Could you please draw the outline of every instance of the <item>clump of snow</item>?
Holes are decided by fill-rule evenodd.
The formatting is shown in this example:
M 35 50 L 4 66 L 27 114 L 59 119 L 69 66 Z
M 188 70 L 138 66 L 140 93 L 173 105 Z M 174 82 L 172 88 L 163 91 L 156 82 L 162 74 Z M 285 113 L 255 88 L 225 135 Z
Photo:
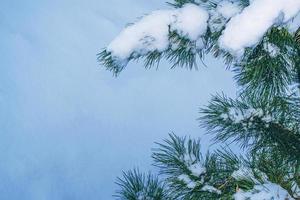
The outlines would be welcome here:
M 111 58 L 121 66 L 125 66 L 131 58 L 145 55 L 150 52 L 162 52 L 170 48 L 174 50 L 178 49 L 179 44 L 173 44 L 174 42 L 170 41 L 170 32 L 174 31 L 181 36 L 195 42 L 196 46 L 195 51 L 204 48 L 204 43 L 201 37 L 205 34 L 208 26 L 212 32 L 220 31 L 225 27 L 218 41 L 219 47 L 238 57 L 244 53 L 245 48 L 255 46 L 262 38 L 267 31 L 274 25 L 285 25 L 291 33 L 294 33 L 300 25 L 300 0 L 251 0 L 249 6 L 242 8 L 238 1 L 230 0 L 219 0 L 216 9 L 205 9 L 197 5 L 189 3 L 180 8 L 167 10 L 157 10 L 142 18 L 137 22 L 124 29 L 108 46 L 106 50 L 110 53 Z M 272 57 L 277 55 L 278 50 L 267 44 L 266 48 Z
M 245 125 L 247 125 L 253 121 L 255 117 L 259 118 L 266 123 L 267 123 L 271 122 L 272 118 L 272 116 L 266 113 L 261 109 L 260 108 L 254 109 L 256 108 L 250 108 L 243 110 L 233 107 L 232 107 L 225 113 L 223 113 L 219 116 L 224 120 L 230 120 L 234 122 L 232 123 L 245 123 Z
M 174 13 L 175 21 L 171 23 L 171 31 L 175 31 L 181 35 L 186 37 L 190 39 L 191 40 L 196 40 L 198 39 L 200 35 L 202 35 L 206 32 L 207 26 L 207 21 L 209 17 L 207 12 L 202 8 L 193 4 L 187 4 L 182 8 L 177 10 L 175 14 Z
M 242 111 L 238 109 L 232 108 L 231 107 L 228 113 L 229 117 L 229 118 L 235 122 L 236 123 L 240 123 L 243 119 L 244 121 L 245 117 Z
M 234 200 L 287 200 L 291 200 L 292 199 L 287 191 L 280 186 L 276 184 L 272 183 L 268 181 L 268 177 L 264 173 L 260 172 L 261 177 L 264 182 L 264 184 L 260 184 L 262 183 L 256 179 L 251 168 L 245 167 L 246 166 L 241 166 L 238 170 L 234 171 L 231 176 L 235 179 L 237 180 L 248 179 L 252 180 L 256 184 L 252 190 L 248 191 L 244 191 L 239 189 L 234 196 Z M 299 190 L 298 189 L 297 186 L 296 184 L 295 191 Z
M 162 51 L 166 49 L 168 45 L 168 35 L 169 31 L 168 26 L 172 20 L 173 11 L 169 10 L 162 10 L 158 11 L 153 11 L 150 15 L 146 16 L 136 23 L 127 27 L 108 45 L 107 50 L 112 53 L 112 55 L 120 59 L 121 60 L 125 60 L 129 58 L 133 52 L 145 53 L 149 51 L 153 51 L 155 50 Z
M 205 180 L 204 179 L 207 171 L 205 167 L 201 161 L 197 159 L 197 157 L 193 154 L 187 153 L 186 151 L 186 153 L 182 155 L 182 160 L 189 171 L 188 174 L 182 174 L 177 178 L 182 181 L 186 184 L 188 188 L 192 189 L 198 185 L 200 185 L 204 184 Z M 192 178 L 194 178 L 197 177 L 196 181 L 191 180 L 191 179 L 189 175 L 196 176 Z
M 188 168 L 192 173 L 193 175 L 199 177 L 201 175 L 205 174 L 206 172 L 206 168 L 201 165 L 201 164 L 197 162 L 197 163 L 194 164 L 189 166 Z
M 269 42 L 265 42 L 264 45 L 264 49 L 267 53 L 268 52 L 269 55 L 274 58 L 275 57 L 279 54 L 280 54 L 280 50 L 279 47 L 274 44 L 273 44 Z
M 189 176 L 185 174 L 182 174 L 178 176 L 178 180 L 182 181 L 186 184 L 187 188 L 192 189 L 196 188 L 195 187 L 200 185 L 204 183 L 203 182 L 202 180 L 200 181 L 195 181 L 191 180 Z M 221 194 L 221 191 L 218 189 L 212 186 L 208 185 L 205 185 L 199 190 L 204 191 L 208 191 L 206 192 Z
M 251 169 L 243 166 L 241 167 L 237 170 L 233 172 L 231 176 L 237 180 L 245 179 L 249 179 L 253 180 L 255 179 L 253 173 Z
M 220 47 L 230 52 L 234 55 L 238 56 L 243 54 L 245 48 L 254 46 L 258 43 L 269 28 L 275 24 L 279 24 L 286 23 L 294 17 L 300 10 L 300 0 L 253 0 L 248 7 L 244 8 L 242 12 L 231 18 L 221 36 L 219 42 Z
M 185 165 L 186 165 L 193 175 L 198 176 L 202 175 L 202 174 L 206 173 L 206 169 L 200 161 L 198 160 L 194 154 L 185 153 L 183 156 L 183 161 Z
M 206 173 L 206 169 L 204 165 L 198 160 L 194 154 L 190 154 L 186 153 L 183 155 L 183 159 L 182 159 L 185 165 L 193 176 L 195 176 L 200 179 L 197 180 L 197 182 L 203 184 L 204 182 L 205 175 Z
M 222 15 L 225 19 L 228 19 L 241 12 L 242 8 L 242 7 L 237 4 L 237 2 L 225 1 L 223 1 L 219 3 L 216 9 L 216 11 Z
M 205 185 L 205 186 L 201 188 L 201 191 L 207 191 L 211 193 L 215 193 L 220 194 L 223 193 L 218 189 L 214 187 L 209 185 Z
M 289 199 L 289 200 L 293 199 L 285 189 L 278 185 L 273 183 L 264 183 L 266 184 L 259 185 L 255 185 L 253 189 L 249 191 L 245 192 L 243 190 L 239 190 L 234 196 L 234 199 L 237 200 L 285 200 Z
M 191 180 L 188 175 L 184 174 L 180 174 L 182 175 L 178 176 L 178 179 L 186 183 L 192 182 L 191 181 Z
M 269 123 L 273 120 L 272 116 L 268 114 L 269 115 L 265 115 L 261 118 L 262 120 L 263 121 L 267 123 Z
M 221 194 L 221 191 L 214 187 L 206 184 L 203 187 L 203 185 L 205 182 L 205 176 L 207 171 L 206 169 L 200 161 L 198 160 L 197 159 L 194 154 L 189 154 L 185 153 L 187 154 L 183 154 L 183 159 L 184 163 L 187 167 L 192 175 L 197 177 L 196 181 L 193 181 L 190 176 L 186 174 L 182 174 L 177 177 L 179 180 L 184 182 L 189 189 L 193 189 L 197 186 L 198 187 L 202 186 L 200 190 L 203 191 L 208 191 L 206 192 Z
M 157 51 L 161 52 L 167 49 L 170 45 L 169 36 L 170 31 L 176 31 L 181 36 L 189 39 L 195 41 L 206 32 L 207 26 L 208 14 L 206 10 L 194 4 L 186 4 L 184 7 L 171 10 L 161 10 L 155 11 L 144 17 L 139 21 L 134 24 L 127 27 L 107 46 L 107 51 L 110 52 L 113 58 L 118 61 L 123 62 L 134 56 L 143 55 L 153 51 Z

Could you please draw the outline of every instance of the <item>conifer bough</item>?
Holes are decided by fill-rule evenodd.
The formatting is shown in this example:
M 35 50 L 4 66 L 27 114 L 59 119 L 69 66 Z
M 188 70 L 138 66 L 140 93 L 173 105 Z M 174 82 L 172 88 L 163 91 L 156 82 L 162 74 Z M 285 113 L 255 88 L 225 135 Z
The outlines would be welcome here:
M 208 135 L 213 133 L 215 142 L 234 142 L 247 152 L 246 155 L 238 155 L 229 149 L 220 147 L 217 151 L 205 154 L 201 152 L 200 140 L 181 138 L 172 134 L 153 150 L 154 165 L 159 169 L 161 179 L 151 174 L 144 174 L 136 170 L 126 172 L 117 182 L 120 188 L 117 192 L 116 198 L 126 200 L 171 200 L 226 199 L 247 200 L 300 199 L 300 12 L 300 0 L 177 0 L 169 3 L 171 9 L 154 11 L 128 26 L 98 55 L 99 62 L 112 72 L 117 75 L 127 66 L 129 61 L 143 59 L 146 69 L 158 63 L 161 59 L 165 59 L 174 67 L 178 66 L 194 69 L 200 57 L 201 61 L 207 53 L 219 58 L 220 56 L 233 72 L 239 87 L 237 99 L 232 99 L 223 94 L 215 95 L 205 108 L 201 108 L 199 120 L 202 127 L 207 130 Z

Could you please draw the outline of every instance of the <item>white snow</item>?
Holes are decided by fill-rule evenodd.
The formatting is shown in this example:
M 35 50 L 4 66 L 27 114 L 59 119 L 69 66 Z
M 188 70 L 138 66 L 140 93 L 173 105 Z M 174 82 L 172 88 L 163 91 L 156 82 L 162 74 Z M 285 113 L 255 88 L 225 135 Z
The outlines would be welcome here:
M 265 115 L 261 118 L 262 120 L 263 121 L 267 123 L 270 123 L 273 119 L 271 115 Z
M 185 36 L 191 40 L 197 40 L 201 34 L 202 36 L 206 31 L 207 27 L 207 23 L 209 16 L 207 12 L 202 8 L 193 4 L 187 4 L 182 8 L 177 10 L 177 13 L 173 16 L 175 16 L 175 22 L 171 23 L 171 31 L 177 31 L 181 36 Z
M 186 183 L 192 182 L 191 181 L 191 180 L 188 175 L 184 174 L 180 174 L 182 175 L 178 176 L 178 179 Z
M 280 54 L 280 48 L 273 44 L 269 42 L 265 42 L 264 45 L 264 50 L 269 53 L 269 54 L 272 58 L 278 56 L 276 55 Z
M 288 86 L 288 90 L 287 91 L 289 95 L 294 95 L 292 96 L 300 97 L 300 90 L 299 90 L 300 88 L 300 84 L 298 83 L 294 83 Z
M 168 46 L 168 32 L 169 34 L 168 25 L 172 20 L 172 16 L 174 12 L 170 10 L 161 10 L 159 11 L 155 11 L 141 19 L 140 21 L 134 24 L 127 27 L 108 45 L 107 49 L 114 56 L 121 60 L 125 60 L 129 58 L 132 53 L 135 52 L 142 54 L 147 52 L 156 50 L 161 51 L 165 50 Z
M 205 185 L 205 186 L 201 188 L 201 191 L 207 191 L 211 193 L 214 193 L 221 194 L 221 191 L 218 189 L 214 187 L 209 185 Z
M 196 156 L 194 154 L 190 154 L 186 153 L 183 156 L 183 161 L 184 163 L 193 175 L 198 177 L 206 173 L 206 169 L 203 165 L 199 160 L 197 160 Z
M 244 166 L 240 166 L 240 168 L 232 173 L 232 177 L 237 180 L 241 180 L 245 179 L 248 180 L 252 180 L 254 183 L 259 184 L 260 182 L 260 181 L 256 179 L 254 174 L 251 168 Z M 268 178 L 266 174 L 260 171 L 256 170 L 256 171 L 259 175 L 261 180 L 263 180 L 265 182 L 269 181 L 268 180 Z
M 243 166 L 244 167 L 241 167 L 237 170 L 233 172 L 231 176 L 237 180 L 246 179 L 256 180 L 255 179 L 253 173 L 251 169 Z
M 251 169 L 247 167 L 243 166 L 241 166 L 238 170 L 234 171 L 231 176 L 235 179 L 238 180 L 247 179 L 251 179 L 256 184 L 252 190 L 248 191 L 238 190 L 234 196 L 234 200 L 285 200 L 289 199 L 290 200 L 292 199 L 286 190 L 284 189 L 280 186 L 276 184 L 272 183 L 268 181 L 268 177 L 263 173 L 260 174 L 262 179 L 263 182 L 264 180 L 264 184 L 261 184 L 255 177 Z M 298 191 L 297 185 L 294 187 L 296 192 L 297 191 Z
M 197 185 L 202 184 L 203 184 L 203 183 L 202 179 L 201 181 L 196 181 L 196 182 L 192 180 L 191 180 L 189 176 L 185 174 L 180 174 L 182 175 L 178 176 L 178 179 L 184 182 L 189 189 L 194 189 Z M 208 191 L 206 192 L 221 194 L 221 191 L 214 187 L 209 185 L 205 185 L 199 190 L 204 191 Z
M 137 22 L 124 29 L 107 47 L 107 51 L 111 53 L 112 58 L 121 65 L 126 65 L 130 58 L 141 56 L 154 51 L 162 52 L 169 48 L 174 49 L 178 49 L 178 44 L 174 44 L 169 39 L 169 35 L 171 31 L 176 31 L 180 36 L 196 42 L 196 49 L 204 48 L 201 36 L 207 31 L 208 24 L 212 31 L 219 31 L 225 24 L 225 28 L 218 42 L 220 47 L 238 58 L 244 52 L 245 48 L 255 46 L 262 38 L 265 33 L 274 25 L 279 25 L 286 26 L 290 32 L 295 32 L 300 24 L 300 0 L 254 0 L 250 1 L 250 5 L 243 9 L 236 1 L 224 0 L 219 2 L 215 10 L 207 10 L 197 5 L 188 3 L 181 8 L 166 10 L 157 10 L 142 18 Z M 272 57 L 277 55 L 278 50 L 267 44 L 266 48 Z
M 238 109 L 234 107 L 232 107 L 225 113 L 220 114 L 220 118 L 221 118 L 224 120 L 230 120 L 234 122 L 232 123 L 242 123 L 246 126 L 250 124 L 252 124 L 252 122 L 254 119 L 254 117 L 258 117 L 259 118 L 267 124 L 268 123 L 272 121 L 272 116 L 267 113 L 266 112 L 265 114 L 263 110 L 259 108 L 255 109 L 256 108 L 250 108 L 243 110 Z
M 225 19 L 228 19 L 237 14 L 241 12 L 242 8 L 243 7 L 241 7 L 235 2 L 227 1 L 223 1 L 219 3 L 216 10 L 217 10 L 217 12 L 221 14 Z
M 196 183 L 193 181 L 192 181 L 188 183 L 187 186 L 188 188 L 193 189 L 196 187 Z
M 229 118 L 235 122 L 236 123 L 240 123 L 243 119 L 244 121 L 245 117 L 241 110 L 234 108 L 230 108 L 228 114 Z
M 280 24 L 285 23 L 292 19 L 300 10 L 300 0 L 253 0 L 248 7 L 244 8 L 242 12 L 231 18 L 221 36 L 219 42 L 220 47 L 230 52 L 234 55 L 238 56 L 242 55 L 246 47 L 251 47 L 257 44 L 270 27 L 278 23 Z
M 201 165 L 201 164 L 197 162 L 197 163 L 194 164 L 189 166 L 190 167 L 188 167 L 190 171 L 191 171 L 193 175 L 199 177 L 201 175 L 206 173 L 206 168 Z
M 188 188 L 192 189 L 196 187 L 196 183 L 190 179 L 188 175 L 184 174 L 180 174 L 182 175 L 178 176 L 178 179 L 182 181 L 186 184 Z
M 287 27 L 290 33 L 294 34 L 298 29 L 300 26 L 300 12 L 297 16 L 292 19 L 287 23 Z
M 202 8 L 194 4 L 187 4 L 183 7 L 178 9 L 168 10 L 161 10 L 155 11 L 133 24 L 124 29 L 107 47 L 107 51 L 111 53 L 113 58 L 118 61 L 123 62 L 127 60 L 132 56 L 144 55 L 155 50 L 161 52 L 167 49 L 170 45 L 169 36 L 170 31 L 176 31 L 181 36 L 195 41 L 206 32 L 207 27 L 208 13 Z
M 243 190 L 239 190 L 234 196 L 234 199 L 237 200 L 284 200 L 289 199 L 289 200 L 293 199 L 288 193 L 287 191 L 280 186 L 276 184 L 272 183 L 266 183 L 262 185 L 257 185 L 250 191 L 244 192 Z
M 227 113 L 223 113 L 219 116 L 224 120 L 227 120 L 229 117 Z
M 206 172 L 206 169 L 201 162 L 201 161 L 198 160 L 194 154 L 191 154 L 185 153 L 183 156 L 182 160 L 187 168 L 189 169 L 190 173 L 194 176 L 198 177 L 197 183 L 199 183 L 203 184 L 204 182 L 204 176 Z M 181 178 L 185 178 L 187 180 L 185 176 L 186 176 L 188 175 L 186 175 Z M 188 178 L 190 177 L 186 177 Z

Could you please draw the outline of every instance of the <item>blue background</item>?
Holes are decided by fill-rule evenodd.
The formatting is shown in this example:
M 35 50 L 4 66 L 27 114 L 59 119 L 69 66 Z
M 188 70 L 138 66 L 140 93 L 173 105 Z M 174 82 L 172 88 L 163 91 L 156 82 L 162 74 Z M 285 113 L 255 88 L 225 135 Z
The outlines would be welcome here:
M 151 170 L 151 149 L 156 141 L 161 141 L 171 132 L 181 135 L 189 135 L 202 138 L 204 149 L 208 147 L 209 136 L 199 128 L 197 120 L 199 107 L 205 105 L 212 94 L 223 91 L 227 94 L 234 95 L 235 89 L 231 72 L 226 71 L 222 62 L 209 58 L 205 61 L 209 67 L 200 66 L 198 71 L 178 68 L 171 71 L 169 63 L 163 62 L 158 69 L 145 70 L 141 63 L 131 63 L 117 79 L 97 63 L 96 54 L 109 43 L 128 22 L 133 22 L 138 17 L 155 9 L 167 7 L 163 0 L 62 0 L 0 0 L 0 176 L 0 200 L 78 200 L 110 200 L 116 187 L 114 183 L 115 179 L 122 171 L 137 167 L 144 171 Z

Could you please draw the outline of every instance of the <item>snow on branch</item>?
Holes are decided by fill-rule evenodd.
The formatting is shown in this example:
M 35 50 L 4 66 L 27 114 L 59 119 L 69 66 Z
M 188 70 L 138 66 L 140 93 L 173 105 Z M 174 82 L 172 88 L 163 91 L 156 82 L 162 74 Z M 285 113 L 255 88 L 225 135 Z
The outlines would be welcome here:
M 295 199 L 290 196 L 290 195 L 288 191 L 283 188 L 279 185 L 268 181 L 268 178 L 266 174 L 260 171 L 261 181 L 257 180 L 254 175 L 253 173 L 253 169 L 249 168 L 250 167 L 240 166 L 242 167 L 232 173 L 232 177 L 237 180 L 250 179 L 255 183 L 254 187 L 251 190 L 245 191 L 239 188 L 237 188 L 237 192 L 233 195 L 235 200 L 258 200 L 262 199 L 267 200 L 276 199 L 281 200 L 282 199 L 290 200 Z M 294 187 L 297 191 L 297 185 L 295 182 Z
M 272 121 L 272 116 L 266 113 L 260 108 L 254 109 L 255 108 L 242 109 L 234 107 L 230 107 L 227 113 L 223 113 L 220 117 L 224 120 L 230 120 L 234 123 L 238 124 L 239 123 L 243 124 L 243 126 L 247 127 L 256 119 L 254 118 L 258 118 L 268 127 L 270 122 Z
M 195 54 L 206 52 L 214 51 L 211 44 L 234 58 L 238 58 L 243 55 L 246 48 L 251 48 L 255 47 L 272 27 L 277 26 L 280 28 L 285 28 L 293 34 L 299 27 L 300 13 L 300 0 L 252 0 L 249 5 L 243 4 L 241 0 L 220 0 L 214 4 L 210 0 L 212 6 L 205 6 L 205 3 L 197 5 L 192 3 L 187 3 L 182 6 L 167 10 L 157 10 L 143 17 L 138 21 L 125 28 L 107 47 L 104 51 L 99 54 L 99 61 L 109 69 L 117 73 L 121 71 L 127 64 L 130 60 L 145 57 L 147 67 L 158 61 L 163 57 L 167 59 L 176 65 L 193 65 L 196 59 Z M 267 48 L 274 57 L 278 51 L 270 46 Z
M 170 43 L 169 40 L 169 35 L 171 31 L 174 31 L 182 37 L 195 41 L 206 32 L 207 27 L 208 13 L 202 8 L 193 4 L 186 4 L 184 7 L 171 10 L 161 10 L 155 11 L 144 17 L 139 21 L 134 24 L 127 27 L 108 45 L 107 50 L 115 60 L 116 60 L 122 65 L 126 65 L 128 61 L 131 57 L 138 57 L 154 51 L 162 52 L 169 48 Z
M 291 200 L 293 199 L 285 189 L 284 189 L 280 186 L 271 182 L 260 185 L 255 185 L 255 187 L 250 191 L 244 192 L 243 190 L 239 190 L 234 196 L 234 199 L 237 200 L 270 200 L 274 199 L 282 200 L 286 199 L 287 200 Z
M 276 24 L 280 25 L 281 24 L 289 22 L 300 10 L 300 0 L 253 0 L 249 6 L 244 9 L 241 13 L 233 17 L 226 26 L 225 30 L 219 40 L 220 47 L 229 51 L 235 54 L 243 54 L 243 52 L 246 47 L 250 47 L 258 43 L 270 27 Z

